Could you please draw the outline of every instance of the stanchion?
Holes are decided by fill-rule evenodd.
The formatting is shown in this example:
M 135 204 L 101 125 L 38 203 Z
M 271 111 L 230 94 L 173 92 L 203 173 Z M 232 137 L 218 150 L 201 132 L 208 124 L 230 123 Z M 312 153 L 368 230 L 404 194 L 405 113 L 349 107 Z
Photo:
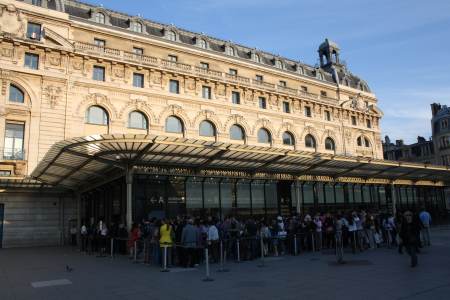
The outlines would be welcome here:
M 353 231 L 353 253 L 356 253 L 356 231 Z
M 315 252 L 315 242 L 314 233 L 311 233 L 311 237 L 312 247 L 312 251 Z
M 237 250 L 237 261 L 239 264 L 240 260 L 240 244 L 239 239 L 236 240 Z
M 111 238 L 110 253 L 111 258 L 114 258 L 114 238 Z
M 335 240 L 335 255 L 336 253 L 337 262 L 340 264 L 344 264 L 343 256 L 344 256 L 343 244 L 342 237 L 341 233 L 336 233 Z
M 133 263 L 137 263 L 137 241 L 135 241 L 134 244 Z
M 296 257 L 298 253 L 297 246 L 297 236 L 298 235 L 294 234 L 294 254 Z
M 148 259 L 148 257 L 146 247 L 147 245 L 146 240 L 143 240 L 144 245 L 143 246 L 144 263 L 145 264 L 147 263 Z
M 264 243 L 262 234 L 261 233 L 260 239 L 261 255 L 261 263 L 257 266 L 261 268 L 263 267 L 266 267 L 265 262 L 264 247 Z
M 218 270 L 218 272 L 229 272 L 229 270 L 224 267 L 226 259 L 226 250 L 225 252 L 223 246 L 223 242 L 224 241 L 220 240 L 220 266 Z
M 162 268 L 161 272 L 167 272 L 171 271 L 167 268 L 167 245 L 163 245 L 164 250 L 163 253 L 163 270 Z
M 209 259 L 209 254 L 208 247 L 205 247 L 205 259 L 206 277 L 202 280 L 205 282 L 210 282 L 215 280 L 210 276 Z

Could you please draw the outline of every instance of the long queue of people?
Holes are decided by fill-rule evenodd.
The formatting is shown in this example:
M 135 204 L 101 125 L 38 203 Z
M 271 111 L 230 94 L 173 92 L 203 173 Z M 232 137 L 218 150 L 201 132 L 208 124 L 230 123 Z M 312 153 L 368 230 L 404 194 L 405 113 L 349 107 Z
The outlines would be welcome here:
M 194 267 L 203 262 L 203 250 L 207 247 L 210 251 L 210 262 L 217 263 L 221 258 L 231 260 L 253 260 L 263 256 L 295 255 L 304 251 L 313 252 L 329 249 L 337 252 L 337 248 L 350 249 L 354 253 L 385 246 L 389 248 L 397 247 L 401 254 L 404 247 L 411 256 L 411 266 L 417 266 L 417 254 L 422 246 L 430 246 L 429 228 L 431 223 L 431 215 L 423 209 L 419 214 L 408 211 L 395 215 L 361 211 L 356 211 L 297 215 L 287 218 L 280 216 L 272 219 L 240 218 L 230 216 L 221 221 L 210 216 L 205 218 L 185 216 L 179 216 L 173 219 L 158 219 L 154 218 L 137 223 L 128 231 L 123 224 L 112 224 L 108 226 L 102 221 L 93 226 L 81 225 L 81 250 L 90 253 L 99 253 L 105 255 L 112 250 L 116 253 L 127 254 L 132 258 L 138 257 L 146 262 L 161 265 L 165 260 L 168 266 Z

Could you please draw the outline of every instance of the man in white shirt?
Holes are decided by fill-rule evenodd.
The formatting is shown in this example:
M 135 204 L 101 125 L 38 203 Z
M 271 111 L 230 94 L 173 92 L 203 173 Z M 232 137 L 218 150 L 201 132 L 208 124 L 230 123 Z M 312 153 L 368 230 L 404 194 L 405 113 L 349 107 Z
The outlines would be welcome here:
M 211 257 L 211 262 L 218 262 L 219 253 L 219 235 L 217 227 L 215 226 L 213 221 L 210 221 L 207 230 L 207 244 L 210 251 Z

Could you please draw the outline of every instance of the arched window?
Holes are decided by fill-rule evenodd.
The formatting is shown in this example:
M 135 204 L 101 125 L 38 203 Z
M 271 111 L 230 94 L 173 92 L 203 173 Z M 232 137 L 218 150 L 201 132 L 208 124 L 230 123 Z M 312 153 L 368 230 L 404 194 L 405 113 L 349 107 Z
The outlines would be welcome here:
M 316 146 L 316 143 L 315 139 L 312 135 L 308 134 L 307 136 L 306 134 L 305 141 L 305 147 L 310 148 L 314 148 L 315 150 Z
M 105 15 L 103 13 L 99 12 L 98 11 L 95 15 L 95 22 L 102 24 L 105 24 Z
M 254 61 L 258 63 L 262 62 L 261 61 L 260 55 L 258 54 L 254 54 Z
M 183 133 L 184 129 L 183 122 L 177 117 L 173 116 L 169 116 L 166 120 L 165 127 L 165 131 L 171 133 Z
M 362 144 L 362 137 L 361 136 L 357 138 L 357 146 L 360 146 L 361 148 Z
M 108 125 L 109 119 L 106 110 L 99 106 L 90 106 L 86 112 L 86 123 L 98 125 Z
M 212 137 L 216 136 L 216 130 L 214 125 L 210 122 L 205 120 L 206 121 L 202 121 L 199 126 L 199 135 L 202 136 Z
M 129 115 L 128 126 L 129 128 L 144 129 L 148 129 L 148 122 L 146 117 L 142 112 L 136 111 L 131 111 Z
M 364 139 L 364 143 L 365 147 L 369 148 L 370 147 L 370 143 L 369 139 L 365 137 Z
M 261 143 L 271 143 L 271 136 L 268 130 L 264 128 L 260 128 L 262 129 L 259 129 L 257 134 L 258 142 Z
M 326 150 L 330 150 L 334 151 L 335 149 L 335 143 L 333 139 L 329 137 L 327 137 L 325 141 L 325 148 Z
M 288 145 L 293 146 L 295 144 L 295 140 L 293 134 L 290 134 L 292 133 L 286 131 L 286 132 L 283 133 L 282 137 L 283 143 L 284 145 Z
M 235 56 L 235 51 L 233 47 L 229 46 L 227 46 L 226 49 L 226 54 L 230 56 Z
M 205 49 L 207 48 L 207 43 L 204 39 L 200 39 L 199 42 L 199 47 Z
M 282 69 L 282 65 L 283 66 L 281 61 L 280 60 L 276 60 L 275 63 L 275 67 L 281 69 Z
M 357 146 L 361 146 L 360 147 L 364 146 L 368 148 L 370 147 L 370 142 L 368 138 L 366 137 L 364 137 L 360 136 L 359 138 L 358 136 L 357 142 Z
M 245 132 L 243 128 L 240 126 L 235 124 L 230 127 L 230 133 L 229 131 L 230 137 L 230 139 L 235 140 L 245 140 Z
M 138 22 L 134 22 L 133 25 L 132 30 L 139 33 L 142 33 L 143 29 L 143 28 L 142 24 Z
M 11 84 L 9 90 L 9 101 L 11 102 L 24 103 L 24 93 L 16 86 Z
M 174 31 L 170 30 L 169 32 L 168 30 L 167 37 L 168 39 L 172 41 L 176 41 L 176 33 Z

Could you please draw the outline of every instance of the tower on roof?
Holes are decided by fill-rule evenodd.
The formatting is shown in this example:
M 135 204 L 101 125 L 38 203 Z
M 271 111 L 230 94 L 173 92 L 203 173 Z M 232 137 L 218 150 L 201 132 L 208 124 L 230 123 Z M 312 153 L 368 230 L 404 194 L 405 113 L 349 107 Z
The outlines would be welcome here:
M 326 38 L 324 42 L 320 45 L 318 50 L 320 61 L 320 66 L 323 67 L 327 67 L 335 64 L 340 65 L 339 52 L 340 49 L 336 43 L 331 41 L 327 38 Z

